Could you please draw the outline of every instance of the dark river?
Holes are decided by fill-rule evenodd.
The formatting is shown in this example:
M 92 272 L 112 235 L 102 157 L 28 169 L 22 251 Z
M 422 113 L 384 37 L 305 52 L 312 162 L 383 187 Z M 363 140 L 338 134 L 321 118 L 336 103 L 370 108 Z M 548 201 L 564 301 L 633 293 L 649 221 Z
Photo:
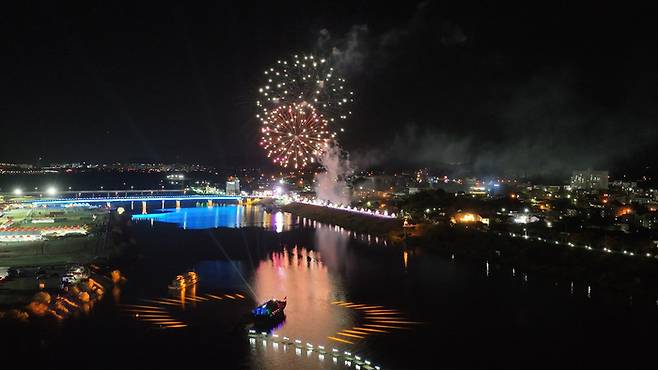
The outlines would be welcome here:
M 41 336 L 38 348 L 22 348 L 29 353 L 38 351 L 51 357 L 51 365 L 76 365 L 77 359 L 100 368 L 168 368 L 337 369 L 394 368 L 398 369 L 579 368 L 636 368 L 653 355 L 653 340 L 658 328 L 656 303 L 616 301 L 582 283 L 546 281 L 514 269 L 414 251 L 406 252 L 375 238 L 281 213 L 267 214 L 260 207 L 227 205 L 223 206 L 157 210 L 134 216 L 132 229 L 138 261 L 122 269 L 127 280 L 123 287 L 112 292 L 86 318 L 69 320 L 57 328 L 31 335 Z M 254 327 L 248 314 L 255 305 L 271 298 L 288 298 L 284 322 Z M 195 270 L 200 281 L 183 295 L 170 293 L 167 286 L 176 275 Z M 346 360 L 345 351 L 361 359 L 362 365 Z M 300 341 L 300 345 L 282 345 L 283 337 Z M 248 337 L 250 329 L 267 336 Z M 342 356 L 330 355 L 335 347 Z

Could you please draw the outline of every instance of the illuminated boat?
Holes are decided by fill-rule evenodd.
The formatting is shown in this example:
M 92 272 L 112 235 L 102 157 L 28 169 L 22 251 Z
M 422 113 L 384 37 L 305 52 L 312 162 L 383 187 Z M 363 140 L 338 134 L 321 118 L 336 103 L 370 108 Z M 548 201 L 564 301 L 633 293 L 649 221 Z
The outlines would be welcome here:
M 189 272 L 185 275 L 177 275 L 176 277 L 168 287 L 171 290 L 183 290 L 187 287 L 196 284 L 198 281 L 198 275 L 194 272 Z
M 282 300 L 272 299 L 260 305 L 252 310 L 253 318 L 260 319 L 270 319 L 279 318 L 283 316 L 284 310 L 287 304 L 286 297 Z

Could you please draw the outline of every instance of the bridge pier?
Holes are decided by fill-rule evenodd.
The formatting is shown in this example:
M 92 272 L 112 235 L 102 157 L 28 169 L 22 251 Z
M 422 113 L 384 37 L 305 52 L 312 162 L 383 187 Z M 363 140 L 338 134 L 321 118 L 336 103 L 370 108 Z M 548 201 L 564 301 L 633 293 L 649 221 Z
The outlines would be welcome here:
M 181 202 L 180 200 L 176 200 L 176 209 L 180 209 L 181 207 Z
M 134 210 L 134 201 L 131 201 L 131 210 Z
M 162 202 L 161 208 L 164 209 L 165 207 L 165 202 L 163 199 Z
M 209 208 L 213 207 L 213 202 L 210 198 L 207 202 L 207 204 Z
M 142 201 L 142 214 L 147 214 L 147 203 L 146 201 Z

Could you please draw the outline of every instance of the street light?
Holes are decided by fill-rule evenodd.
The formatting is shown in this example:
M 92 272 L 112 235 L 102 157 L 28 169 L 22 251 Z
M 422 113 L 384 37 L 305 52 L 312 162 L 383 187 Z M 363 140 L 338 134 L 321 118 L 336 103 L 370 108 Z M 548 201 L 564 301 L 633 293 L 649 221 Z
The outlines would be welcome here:
M 23 193 L 22 189 L 18 188 L 16 188 L 15 190 L 14 188 L 13 194 L 19 196 L 23 194 Z
M 57 193 L 57 189 L 53 186 L 51 186 L 47 188 L 46 193 L 47 195 L 52 196 L 56 195 Z

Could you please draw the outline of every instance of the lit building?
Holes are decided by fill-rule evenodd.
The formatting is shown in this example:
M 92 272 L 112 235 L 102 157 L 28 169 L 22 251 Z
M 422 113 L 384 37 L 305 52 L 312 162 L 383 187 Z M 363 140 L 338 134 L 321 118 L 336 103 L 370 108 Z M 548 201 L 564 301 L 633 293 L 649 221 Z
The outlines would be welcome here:
M 481 217 L 479 214 L 468 212 L 458 212 L 449 220 L 454 224 L 462 224 L 477 223 L 481 223 L 489 226 L 489 219 Z
M 571 178 L 571 189 L 575 190 L 579 189 L 586 190 L 608 190 L 608 171 L 597 171 L 589 169 L 585 170 L 573 171 Z
M 464 180 L 464 184 L 466 192 L 466 193 L 474 195 L 486 195 L 486 189 L 483 183 L 478 180 L 475 178 L 465 178 Z
M 226 182 L 226 195 L 239 195 L 240 193 L 240 182 L 238 178 L 236 177 L 230 177 Z

